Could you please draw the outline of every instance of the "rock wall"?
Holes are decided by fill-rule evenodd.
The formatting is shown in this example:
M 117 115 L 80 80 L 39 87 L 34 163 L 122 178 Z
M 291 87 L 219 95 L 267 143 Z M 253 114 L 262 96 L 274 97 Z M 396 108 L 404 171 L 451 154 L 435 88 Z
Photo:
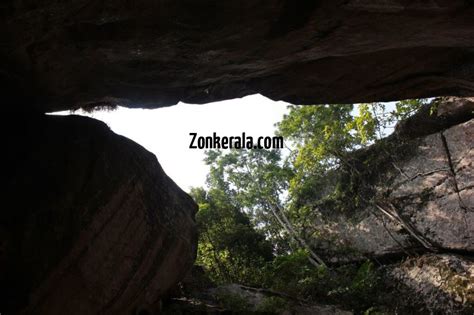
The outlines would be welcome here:
M 2 210 L 0 214 L 0 309 L 2 313 L 49 314 L 133 314 L 143 310 L 153 310 L 159 307 L 161 296 L 184 275 L 194 262 L 197 242 L 194 215 L 198 207 L 162 170 L 154 155 L 132 141 L 115 134 L 103 123 L 92 119 L 76 116 L 61 117 L 57 116 L 22 116 L 20 125 L 15 119 L 4 122 L 2 129 L 6 138 L 3 144 L 4 168 L 2 178 L 6 185 L 2 193 Z
M 347 209 L 330 209 L 334 212 L 330 215 L 322 211 L 325 203 L 314 203 L 314 228 L 326 241 L 313 240 L 312 245 L 319 254 L 323 255 L 330 264 L 346 264 L 371 259 L 378 265 L 385 264 L 384 272 L 387 288 L 383 293 L 397 301 L 390 308 L 422 314 L 471 314 L 474 309 L 473 267 L 474 249 L 474 98 L 459 99 L 450 97 L 438 100 L 398 126 L 394 135 L 363 151 L 355 152 L 347 162 L 351 167 L 345 166 L 340 169 L 339 180 L 352 183 L 349 190 L 357 193 L 349 196 L 350 200 L 363 200 L 358 207 L 350 203 L 343 203 Z
M 468 0 L 405 1 L 401 0 L 284 0 L 261 1 L 249 0 L 180 0 L 97 1 L 79 0 L 54 1 L 46 0 L 4 0 L 0 6 L 0 58 L 0 84 L 3 98 L 11 105 L 3 110 L 47 112 L 66 109 L 116 104 L 133 107 L 157 107 L 175 104 L 179 101 L 190 103 L 204 103 L 259 93 L 271 98 L 285 100 L 297 104 L 334 103 L 405 99 L 441 95 L 474 96 L 474 5 Z
M 341 248 L 344 258 L 350 260 L 359 257 L 379 257 L 420 251 L 444 251 L 474 253 L 474 181 L 473 172 L 474 150 L 474 99 L 447 98 L 440 102 L 434 114 L 422 113 L 428 117 L 423 118 L 419 115 L 413 117 L 397 128 L 396 134 L 376 146 L 365 151 L 354 154 L 354 168 L 358 168 L 358 180 L 354 185 L 364 201 L 353 215 L 341 214 L 329 219 L 320 214 L 314 219 L 328 241 L 327 248 Z M 428 135 L 418 136 L 416 131 L 406 132 L 404 128 L 414 128 L 418 124 L 419 133 L 427 131 Z M 437 121 L 437 131 L 429 130 L 429 121 Z M 337 262 L 340 258 L 337 254 L 332 258 Z M 353 255 L 345 256 L 348 248 Z M 452 120 L 457 115 L 458 120 Z M 460 111 L 465 115 L 458 115 Z
M 419 305 L 418 313 L 443 314 L 472 314 L 474 310 L 474 265 L 473 261 L 456 255 L 436 255 L 430 254 L 415 258 L 410 259 L 395 267 L 390 270 L 390 276 L 398 288 L 403 291 L 407 291 L 416 292 L 416 294 L 409 296 L 407 301 L 400 301 L 404 304 Z
M 30 117 L 35 114 L 60 110 L 118 105 L 151 108 L 172 105 L 178 102 L 203 103 L 260 93 L 268 97 L 300 104 L 374 101 L 445 95 L 472 96 L 474 91 L 474 5 L 468 0 L 403 1 L 327 0 L 316 1 L 188 0 L 88 1 L 4 0 L 0 5 L 0 89 L 3 100 L 5 147 L 4 179 L 7 183 L 0 219 L 0 312 L 21 310 L 26 313 L 70 314 L 132 312 L 157 305 L 160 295 L 181 277 L 193 262 L 196 243 L 193 215 L 196 206 L 162 171 L 154 156 L 129 140 L 113 134 L 102 124 L 84 118 Z M 420 150 L 397 166 L 402 172 L 388 176 L 394 186 L 383 193 L 385 203 L 378 204 L 390 215 L 403 217 L 384 223 L 378 215 L 364 218 L 349 236 L 341 238 L 344 245 L 364 253 L 399 253 L 402 246 L 472 251 L 472 141 L 472 123 L 465 124 L 412 142 Z M 326 231 L 340 237 L 340 221 Z M 405 190 L 413 188 L 422 194 L 414 197 Z M 417 230 L 415 236 L 407 232 L 411 225 Z M 412 167 L 422 167 L 422 176 Z M 368 240 L 364 233 L 377 236 Z
M 396 165 L 399 170 L 397 175 L 394 171 L 388 181 L 390 185 L 378 187 L 379 191 L 373 205 L 367 211 L 371 214 L 345 232 L 348 245 L 356 248 L 362 252 L 378 255 L 401 251 L 401 245 L 407 247 L 422 246 L 428 249 L 449 250 L 462 250 L 474 252 L 474 206 L 473 175 L 474 119 L 416 141 L 417 151 L 413 157 Z M 407 230 L 410 224 L 419 236 L 415 237 Z M 407 225 L 398 219 L 399 215 Z

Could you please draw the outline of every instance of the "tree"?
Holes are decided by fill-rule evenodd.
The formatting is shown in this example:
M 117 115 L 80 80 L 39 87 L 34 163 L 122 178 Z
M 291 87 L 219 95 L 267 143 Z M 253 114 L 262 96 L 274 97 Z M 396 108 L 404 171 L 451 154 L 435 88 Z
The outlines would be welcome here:
M 262 247 L 277 255 L 285 255 L 302 250 L 308 253 L 308 259 L 314 265 L 324 265 L 323 261 L 313 247 L 320 242 L 314 221 L 321 204 L 332 209 L 340 207 L 358 207 L 357 191 L 348 193 L 341 175 L 341 166 L 351 165 L 354 151 L 368 146 L 385 136 L 398 120 L 407 117 L 426 102 L 425 100 L 397 102 L 390 112 L 384 103 L 360 104 L 357 108 L 351 104 L 336 105 L 290 106 L 290 111 L 277 126 L 277 134 L 286 138 L 292 148 L 289 156 L 283 156 L 279 150 L 207 150 L 205 161 L 210 167 L 207 183 L 210 190 L 194 189 L 192 193 L 200 207 L 198 218 L 201 234 L 198 260 L 209 269 L 222 281 L 251 281 L 251 266 L 263 264 L 269 256 Z M 260 248 L 256 257 L 249 249 L 255 246 Z
M 261 283 L 261 276 L 264 265 L 273 259 L 272 247 L 262 234 L 254 229 L 247 215 L 232 203 L 224 191 L 214 188 L 207 191 L 202 188 L 195 188 L 191 190 L 191 195 L 198 204 L 199 208 L 196 218 L 198 224 L 199 238 L 197 263 L 203 266 L 211 274 L 211 279 L 219 283 L 227 283 L 234 282 L 255 285 Z
M 280 151 L 276 150 L 268 150 L 255 149 L 251 150 L 232 150 L 226 154 L 221 151 L 208 151 L 206 161 L 210 166 L 209 185 L 219 185 L 240 204 L 244 206 L 246 210 L 254 219 L 254 224 L 260 228 L 275 246 L 275 250 L 279 253 L 288 252 L 292 243 L 295 248 L 303 248 L 310 253 L 309 259 L 314 265 L 325 264 L 322 260 L 310 247 L 288 217 L 285 210 L 285 194 L 288 188 L 289 179 L 293 176 L 292 170 L 286 163 L 282 163 Z
M 288 141 L 293 149 L 288 163 L 293 166 L 294 174 L 290 182 L 289 191 L 294 206 L 298 209 L 304 209 L 316 199 L 338 194 L 336 183 L 339 179 L 331 175 L 342 165 L 347 165 L 354 151 L 368 146 L 387 135 L 394 127 L 397 122 L 408 117 L 429 101 L 423 98 L 416 100 L 406 100 L 395 103 L 392 110 L 387 110 L 387 105 L 383 103 L 360 104 L 356 107 L 350 104 L 335 105 L 289 106 L 290 110 L 277 125 L 277 134 L 282 136 Z

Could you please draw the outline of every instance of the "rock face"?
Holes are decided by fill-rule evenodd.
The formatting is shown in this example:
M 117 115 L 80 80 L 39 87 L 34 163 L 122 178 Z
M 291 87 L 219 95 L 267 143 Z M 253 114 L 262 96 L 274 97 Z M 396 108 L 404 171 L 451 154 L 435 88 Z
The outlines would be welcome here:
M 132 142 L 111 132 L 104 125 L 89 119 L 74 117 L 25 117 L 36 114 L 67 109 L 120 105 L 151 108 L 171 105 L 179 102 L 202 103 L 260 93 L 268 97 L 303 104 L 389 100 L 443 95 L 474 96 L 474 5 L 468 0 L 407 1 L 403 0 L 283 0 L 256 1 L 182 0 L 93 1 L 85 0 L 4 0 L 0 5 L 0 83 L 5 112 L 10 112 L 4 124 L 6 139 L 3 180 L 7 182 L 0 219 L 0 311 L 42 314 L 132 313 L 156 307 L 161 295 L 181 278 L 194 260 L 196 241 L 193 217 L 196 206 L 163 172 L 154 156 Z M 440 132 L 434 131 L 409 141 L 416 152 L 395 163 L 398 167 L 384 173 L 387 185 L 378 185 L 376 211 L 359 221 L 347 237 L 339 231 L 342 222 L 336 222 L 327 231 L 341 237 L 343 244 L 364 254 L 399 253 L 402 247 L 472 251 L 472 188 L 472 120 Z
M 367 185 L 356 189 L 371 192 L 364 196 L 364 207 L 357 209 L 358 216 L 349 218 L 344 214 L 323 222 L 320 217 L 318 228 L 325 232 L 333 247 L 340 247 L 344 250 L 352 249 L 355 257 L 392 255 L 420 249 L 424 251 L 474 253 L 474 179 L 473 175 L 474 147 L 474 121 L 473 117 L 474 99 L 462 99 L 448 98 L 439 102 L 437 116 L 424 118 L 415 117 L 405 122 L 403 127 L 398 127 L 398 133 L 377 147 L 371 148 L 353 159 L 361 166 L 358 170 L 362 179 L 359 185 Z M 438 125 L 441 129 L 428 135 L 416 137 L 417 132 L 406 133 L 402 128 L 412 128 L 423 120 L 426 122 L 439 120 L 438 124 L 432 123 L 433 128 Z M 450 128 L 445 122 L 453 122 L 452 117 L 457 117 L 465 122 L 456 121 Z M 422 123 L 418 125 L 419 133 L 430 130 Z M 466 115 L 458 115 L 459 111 Z
M 409 247 L 416 245 L 432 249 L 474 251 L 474 187 L 473 175 L 474 119 L 470 121 L 416 141 L 418 146 L 416 155 L 396 166 L 400 169 L 399 175 L 394 173 L 390 175 L 391 185 L 380 188 L 379 195 L 370 211 L 371 215 L 357 224 L 347 236 L 350 243 L 363 252 L 370 252 L 380 255 L 388 252 L 401 251 L 400 244 Z M 408 231 L 410 225 L 417 236 Z M 391 218 L 385 211 L 396 218 Z M 403 221 L 397 220 L 398 215 Z
M 384 264 L 383 272 L 387 290 L 383 293 L 393 297 L 391 308 L 418 314 L 471 314 L 474 310 L 474 171 L 474 98 L 461 99 L 449 97 L 438 100 L 399 125 L 393 135 L 366 149 L 356 152 L 345 162 L 350 165 L 339 168 L 336 182 L 350 182 L 345 191 L 350 196 L 349 200 L 362 200 L 356 207 L 347 202 L 342 203 L 346 209 L 341 209 L 331 215 L 323 211 L 325 203 L 315 203 L 314 230 L 325 237 L 325 242 L 314 239 L 312 243 L 317 252 L 326 257 L 328 263 L 341 264 L 368 259 Z
M 444 95 L 474 96 L 474 5 L 468 0 L 405 1 L 401 0 L 326 0 L 317 1 L 191 0 L 178 1 L 160 0 L 118 1 L 112 0 L 95 1 L 81 0 L 52 1 L 40 0 L 32 1 L 4 0 L 0 6 L 1 57 L 0 78 L 3 99 L 10 102 L 9 111 L 49 111 L 114 104 L 149 108 L 170 105 L 178 102 L 203 103 L 260 93 L 268 97 L 303 104 L 388 100 Z
M 421 257 L 410 259 L 404 262 L 390 271 L 391 276 L 400 288 L 402 290 L 409 289 L 417 294 L 411 297 L 411 304 L 419 304 L 421 307 L 419 312 L 428 312 L 432 314 L 472 314 L 474 310 L 474 264 L 472 260 L 468 260 L 461 257 L 449 255 L 425 255 Z
M 0 212 L 0 307 L 2 313 L 53 314 L 115 314 L 119 313 L 132 314 L 158 307 L 160 296 L 180 279 L 194 262 L 197 241 L 194 214 L 197 208 L 191 198 L 166 176 L 153 154 L 131 141 L 110 131 L 105 124 L 92 119 L 75 116 L 41 116 L 37 117 L 22 117 L 22 128 L 14 121 L 2 124 L 10 136 L 4 142 L 5 169 L 2 177 L 6 184 L 2 200 L 7 207 Z

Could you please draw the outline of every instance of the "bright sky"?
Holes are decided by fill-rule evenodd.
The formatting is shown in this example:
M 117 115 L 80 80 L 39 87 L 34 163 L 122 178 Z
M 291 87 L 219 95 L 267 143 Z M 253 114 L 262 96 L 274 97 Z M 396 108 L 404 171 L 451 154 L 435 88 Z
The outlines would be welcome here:
M 275 102 L 260 95 L 253 95 L 239 99 L 235 99 L 201 105 L 196 105 L 180 103 L 174 106 L 150 110 L 121 108 L 110 112 L 105 111 L 90 113 L 78 111 L 74 114 L 92 117 L 105 122 L 116 133 L 130 138 L 156 155 L 165 172 L 185 191 L 194 186 L 204 186 L 208 168 L 203 162 L 204 150 L 194 149 L 189 149 L 191 137 L 189 132 L 195 132 L 203 136 L 211 136 L 214 131 L 219 136 L 238 136 L 243 132 L 254 137 L 273 135 L 275 123 L 281 120 L 288 104 L 283 102 Z M 68 111 L 54 114 L 68 115 Z

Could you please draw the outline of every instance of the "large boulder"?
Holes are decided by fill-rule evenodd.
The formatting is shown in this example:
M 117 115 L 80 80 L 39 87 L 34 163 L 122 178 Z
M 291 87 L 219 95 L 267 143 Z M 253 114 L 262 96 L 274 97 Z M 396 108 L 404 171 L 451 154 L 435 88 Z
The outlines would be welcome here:
M 98 313 L 115 314 L 119 313 L 130 314 L 159 307 L 161 296 L 181 279 L 194 262 L 197 242 L 194 215 L 198 207 L 162 170 L 155 156 L 129 139 L 115 134 L 103 123 L 93 119 L 76 116 L 41 116 L 36 117 L 22 116 L 21 123 L 12 118 L 5 122 L 3 149 L 4 162 L 2 179 L 6 184 L 2 192 L 2 209 L 0 213 L 0 311 L 5 314 L 21 312 L 31 314 L 93 314 Z
M 157 107 L 175 104 L 179 101 L 190 103 L 204 103 L 259 93 L 271 98 L 303 104 L 354 102 L 414 98 L 441 95 L 473 96 L 474 91 L 474 7 L 469 0 L 405 1 L 399 0 L 273 0 L 269 1 L 241 0 L 147 0 L 127 1 L 105 0 L 100 1 L 80 0 L 4 0 L 0 6 L 0 59 L 0 83 L 3 100 L 8 99 L 10 111 L 51 111 L 80 107 L 90 107 L 113 104 L 137 107 Z

